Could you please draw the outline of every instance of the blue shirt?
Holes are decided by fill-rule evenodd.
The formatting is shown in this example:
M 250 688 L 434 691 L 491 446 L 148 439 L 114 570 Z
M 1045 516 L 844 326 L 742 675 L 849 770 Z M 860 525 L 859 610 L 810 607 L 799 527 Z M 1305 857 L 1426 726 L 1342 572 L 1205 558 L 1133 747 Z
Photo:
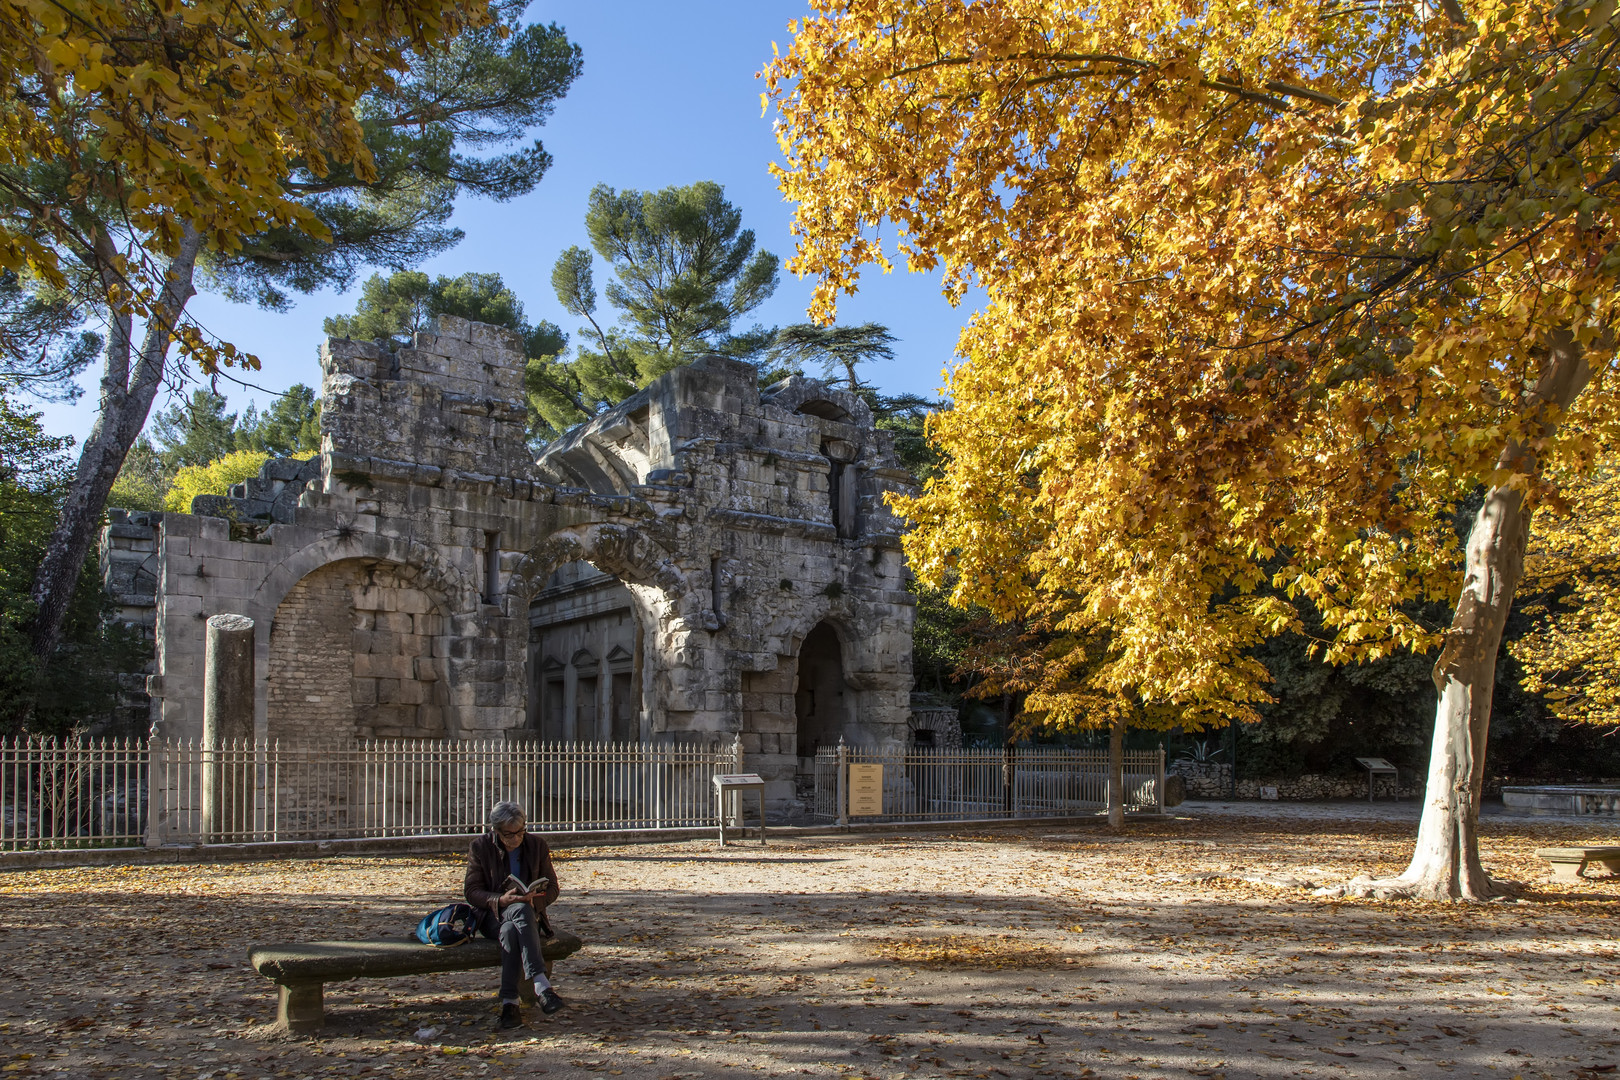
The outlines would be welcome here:
M 522 848 L 520 847 L 508 852 L 508 860 L 509 872 L 520 880 L 523 880 L 521 858 Z M 498 891 L 505 891 L 504 887 Z

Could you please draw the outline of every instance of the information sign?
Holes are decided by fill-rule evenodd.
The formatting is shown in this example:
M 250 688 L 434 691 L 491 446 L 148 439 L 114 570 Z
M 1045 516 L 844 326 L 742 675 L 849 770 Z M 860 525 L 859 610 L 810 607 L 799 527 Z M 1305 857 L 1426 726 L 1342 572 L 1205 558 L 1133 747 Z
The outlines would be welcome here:
M 765 782 L 762 776 L 755 774 L 720 774 L 713 777 L 713 782 L 717 788 L 722 789 L 762 786 Z
M 883 814 L 883 764 L 852 764 L 848 766 L 849 778 L 849 816 L 877 816 Z

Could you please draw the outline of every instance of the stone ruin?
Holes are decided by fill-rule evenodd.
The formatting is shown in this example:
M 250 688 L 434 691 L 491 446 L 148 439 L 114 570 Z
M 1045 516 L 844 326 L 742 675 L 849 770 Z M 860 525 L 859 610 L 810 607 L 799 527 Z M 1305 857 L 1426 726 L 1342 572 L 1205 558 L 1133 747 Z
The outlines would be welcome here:
M 102 543 L 103 567 L 129 621 L 147 624 L 156 641 L 150 728 L 155 736 L 194 739 L 202 735 L 204 623 L 213 614 L 245 614 L 256 622 L 256 738 L 515 738 L 640 741 L 741 738 L 747 769 L 764 774 L 772 803 L 789 802 L 818 745 L 849 743 L 901 748 L 951 719 L 911 716 L 913 597 L 906 591 L 898 523 L 883 498 L 911 481 L 856 395 L 798 376 L 760 391 L 753 366 L 714 355 L 677 369 L 548 445 L 536 462 L 526 447 L 522 342 L 508 330 L 447 317 L 401 350 L 335 338 L 322 347 L 322 453 L 308 460 L 275 459 L 228 497 L 199 496 L 191 514 L 113 512 Z

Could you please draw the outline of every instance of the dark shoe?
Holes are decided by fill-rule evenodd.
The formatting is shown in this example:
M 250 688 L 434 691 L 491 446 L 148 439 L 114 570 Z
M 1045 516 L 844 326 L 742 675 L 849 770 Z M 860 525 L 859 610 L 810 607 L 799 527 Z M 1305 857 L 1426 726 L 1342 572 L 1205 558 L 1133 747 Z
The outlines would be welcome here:
M 552 989 L 548 988 L 540 994 L 541 1011 L 548 1015 L 556 1012 L 564 1007 L 567 1003 Z
M 510 1002 L 503 1002 L 500 1017 L 498 1024 L 498 1030 L 509 1030 L 522 1025 L 522 1017 L 520 1005 Z

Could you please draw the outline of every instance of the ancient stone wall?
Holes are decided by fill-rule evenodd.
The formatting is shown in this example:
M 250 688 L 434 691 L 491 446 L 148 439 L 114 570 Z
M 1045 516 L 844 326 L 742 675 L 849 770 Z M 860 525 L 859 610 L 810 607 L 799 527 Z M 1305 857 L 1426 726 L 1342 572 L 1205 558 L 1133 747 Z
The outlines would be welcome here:
M 1303 774 L 1295 777 L 1268 779 L 1240 778 L 1236 785 L 1236 798 L 1245 800 L 1318 801 L 1332 799 L 1367 798 L 1367 777 Z M 1231 797 L 1231 765 L 1219 763 L 1178 761 L 1167 765 L 1167 772 L 1184 777 L 1188 797 L 1203 799 L 1225 799 Z M 1375 794 L 1377 798 L 1413 798 L 1422 796 L 1425 786 L 1421 776 L 1402 769 L 1398 789 L 1387 776 L 1379 778 Z
M 794 377 L 761 393 L 752 366 L 716 356 L 676 369 L 625 402 L 560 438 L 534 463 L 525 452 L 522 343 L 508 331 L 441 317 L 436 328 L 394 354 L 367 343 L 333 339 L 323 349 L 323 452 L 309 462 L 276 461 L 227 497 L 198 499 L 199 515 L 167 514 L 156 520 L 150 561 L 156 584 L 158 735 L 196 737 L 201 731 L 202 626 L 207 615 L 233 611 L 256 619 L 260 679 L 254 730 L 261 737 L 293 730 L 342 731 L 341 662 L 308 663 L 311 648 L 347 653 L 350 668 L 347 722 L 360 735 L 533 736 L 554 687 L 581 738 L 580 708 L 589 706 L 597 737 L 741 739 L 750 769 L 766 774 L 773 801 L 791 797 L 799 747 L 796 697 L 800 650 L 817 626 L 835 627 L 845 738 L 897 748 L 907 742 L 914 600 L 905 589 L 897 523 L 884 499 L 910 482 L 860 399 L 812 380 Z M 611 612 L 617 637 L 560 656 L 532 649 L 533 618 L 562 568 L 580 561 L 618 579 Z M 375 580 L 336 587 L 360 566 Z M 573 665 L 561 679 L 547 664 Z

